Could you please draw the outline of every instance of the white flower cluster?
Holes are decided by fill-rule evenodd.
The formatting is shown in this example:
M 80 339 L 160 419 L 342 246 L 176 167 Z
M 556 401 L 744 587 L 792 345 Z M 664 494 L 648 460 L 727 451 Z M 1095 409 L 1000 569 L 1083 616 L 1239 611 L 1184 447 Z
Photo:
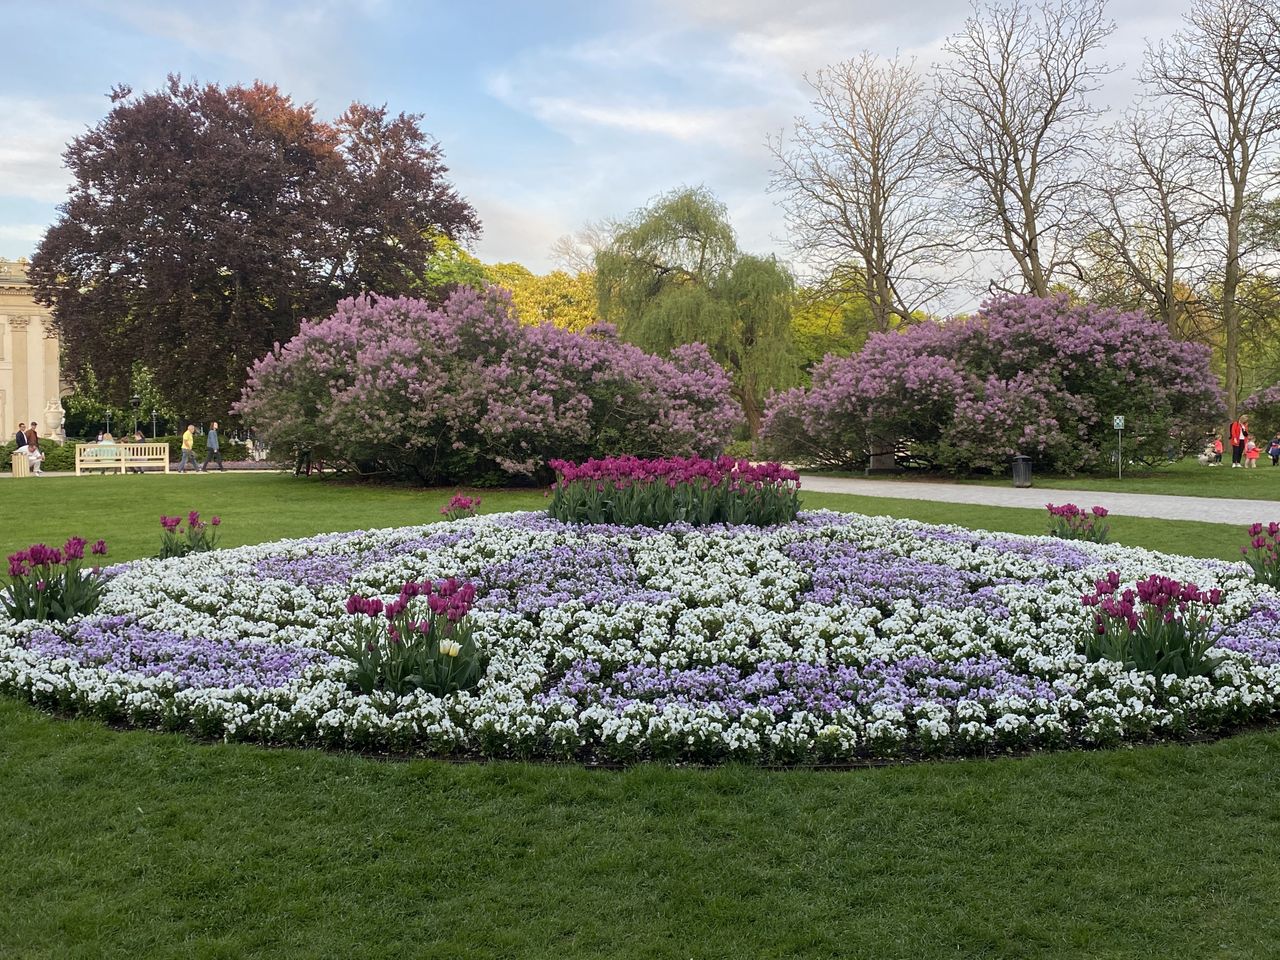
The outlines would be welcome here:
M 704 761 L 812 762 L 1088 745 L 1216 731 L 1273 714 L 1280 702 L 1280 664 L 1242 649 L 1223 650 L 1212 677 L 1156 677 L 1107 661 L 1088 663 L 1076 648 L 1092 617 L 1079 598 L 1111 569 L 1129 584 L 1154 572 L 1225 591 L 1224 624 L 1280 606 L 1276 593 L 1254 583 L 1246 566 L 1127 548 L 981 533 L 893 519 L 818 512 L 779 528 L 626 529 L 564 525 L 527 514 L 506 514 L 417 527 L 323 536 L 114 567 L 99 610 L 81 622 L 64 625 L 0 622 L 0 686 L 46 706 L 206 737 L 460 755 L 574 757 L 612 762 L 654 757 Z M 469 616 L 489 667 L 476 690 L 446 696 L 354 693 L 334 639 L 351 629 L 348 595 L 393 598 L 405 581 L 453 577 L 476 581 L 480 600 Z M 139 652 L 151 636 L 204 651 L 201 670 L 233 661 L 243 651 L 305 651 L 312 657 L 294 670 L 278 662 L 231 685 L 202 685 Z M 329 582 L 272 575 L 272 570 L 314 563 L 331 572 Z

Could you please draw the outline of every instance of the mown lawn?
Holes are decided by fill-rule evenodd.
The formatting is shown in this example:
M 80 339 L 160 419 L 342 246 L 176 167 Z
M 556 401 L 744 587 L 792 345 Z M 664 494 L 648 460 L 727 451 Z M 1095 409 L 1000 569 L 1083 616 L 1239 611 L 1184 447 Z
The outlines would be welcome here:
M 7 554 L 40 540 L 56 546 L 72 535 L 108 539 L 111 560 L 120 561 L 155 555 L 160 546 L 160 514 L 185 515 L 194 508 L 204 516 L 221 515 L 221 545 L 234 546 L 333 531 L 417 524 L 439 520 L 439 510 L 454 491 L 339 483 L 272 473 L 66 477 L 0 481 L 0 553 Z M 1046 533 L 1045 511 L 805 492 L 805 507 L 849 510 L 1027 534 Z M 1244 532 L 1229 525 L 1112 516 L 1113 538 L 1116 542 L 1196 556 L 1238 559 Z M 543 508 L 545 501 L 542 490 L 480 490 L 481 513 Z
M 1248 733 L 1219 743 L 831 772 L 639 767 L 620 772 L 513 763 L 461 765 L 215 744 L 52 717 L 11 699 L 0 702 L 0 958 L 489 957 L 1255 958 L 1275 955 L 1280 928 L 1273 892 L 1280 887 L 1280 733 Z M 201 476 L 0 481 L 0 546 L 8 551 L 37 539 L 53 543 L 72 533 L 107 537 L 118 560 L 155 550 L 159 513 L 221 513 L 227 545 L 335 530 L 433 520 L 450 492 L 340 486 L 279 476 Z M 810 505 L 867 510 L 1023 532 L 1042 532 L 1042 512 L 812 494 Z M 1118 540 L 1231 557 L 1240 532 L 1213 525 L 1116 518 Z M 541 492 L 484 492 L 486 510 L 537 507 Z
M 1077 475 L 1071 476 L 1035 472 L 1032 479 L 1035 487 L 1079 490 L 1266 500 L 1280 500 L 1280 467 L 1272 468 L 1268 457 L 1262 456 L 1256 469 L 1231 469 L 1229 448 L 1223 466 L 1205 467 L 1192 457 L 1154 469 L 1134 467 L 1126 470 L 1123 478 L 1117 479 L 1114 473 L 1100 476 Z M 1011 482 L 1008 476 L 988 477 L 957 477 L 934 473 L 908 472 L 896 478 L 901 482 L 954 482 L 1007 487 Z M 863 474 L 833 472 L 829 475 L 862 478 Z M 894 479 L 877 476 L 877 480 Z

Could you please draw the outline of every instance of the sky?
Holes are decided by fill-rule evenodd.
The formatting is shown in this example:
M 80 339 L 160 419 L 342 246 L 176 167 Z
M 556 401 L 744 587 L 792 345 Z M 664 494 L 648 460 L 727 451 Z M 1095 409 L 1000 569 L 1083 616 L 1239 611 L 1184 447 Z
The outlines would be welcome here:
M 264 79 L 331 119 L 355 99 L 425 116 L 422 125 L 443 149 L 453 183 L 478 211 L 484 231 L 473 252 L 488 262 L 515 260 L 539 271 L 550 268 L 553 241 L 592 220 L 625 216 L 659 194 L 683 185 L 705 185 L 725 202 L 742 249 L 792 259 L 781 212 L 768 188 L 772 163 L 765 139 L 784 132 L 808 104 L 805 75 L 862 51 L 914 57 L 927 69 L 970 10 L 959 0 L 600 0 L 593 2 L 442 2 L 403 0 L 221 0 L 207 3 L 143 0 L 0 0 L 0 21 L 8 41 L 0 61 L 0 258 L 28 257 L 57 212 L 69 179 L 60 157 L 67 142 L 106 115 L 109 89 L 123 82 L 138 92 L 158 88 L 169 74 L 226 84 Z M 1098 99 L 1117 112 L 1133 101 L 1145 43 L 1173 33 L 1188 1 L 1112 0 L 1108 12 L 1118 25 L 1102 57 L 1116 68 Z

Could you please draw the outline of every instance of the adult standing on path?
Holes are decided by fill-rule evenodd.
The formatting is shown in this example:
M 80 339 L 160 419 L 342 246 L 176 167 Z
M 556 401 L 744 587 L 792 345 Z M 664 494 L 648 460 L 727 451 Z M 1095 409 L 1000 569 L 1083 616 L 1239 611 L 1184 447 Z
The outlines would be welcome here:
M 217 421 L 212 421 L 206 437 L 206 454 L 203 463 L 200 468 L 201 472 L 206 472 L 209 463 L 211 458 L 216 459 L 220 472 L 226 472 L 220 453 Z
M 1238 468 L 1242 467 L 1241 460 L 1244 451 L 1245 445 L 1249 437 L 1247 416 L 1242 416 L 1230 424 L 1230 436 L 1232 451 L 1232 468 Z
M 15 438 L 15 451 L 20 453 L 25 452 L 26 442 L 26 422 L 19 422 Z
M 186 467 L 189 461 L 194 471 L 197 467 L 194 455 L 194 438 L 195 424 L 188 424 L 185 431 L 182 436 L 182 446 L 179 473 L 186 473 Z

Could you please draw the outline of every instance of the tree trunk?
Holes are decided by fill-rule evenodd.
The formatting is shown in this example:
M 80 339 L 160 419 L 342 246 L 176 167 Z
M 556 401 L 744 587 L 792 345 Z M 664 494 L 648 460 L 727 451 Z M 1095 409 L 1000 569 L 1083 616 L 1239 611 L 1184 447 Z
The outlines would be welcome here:
M 898 473 L 902 470 L 896 463 L 895 451 L 897 438 L 888 436 L 868 434 L 868 446 L 870 453 L 870 460 L 867 473 L 872 474 Z
M 747 424 L 749 440 L 754 441 L 758 438 L 762 416 L 762 412 L 752 391 L 743 391 L 740 396 L 740 402 Z
M 1222 312 L 1225 336 L 1224 348 L 1225 386 L 1227 396 L 1228 416 L 1231 421 L 1236 420 L 1240 380 L 1239 354 L 1240 336 L 1239 307 L 1236 299 L 1239 282 L 1239 267 L 1236 259 L 1229 256 L 1224 276 Z

